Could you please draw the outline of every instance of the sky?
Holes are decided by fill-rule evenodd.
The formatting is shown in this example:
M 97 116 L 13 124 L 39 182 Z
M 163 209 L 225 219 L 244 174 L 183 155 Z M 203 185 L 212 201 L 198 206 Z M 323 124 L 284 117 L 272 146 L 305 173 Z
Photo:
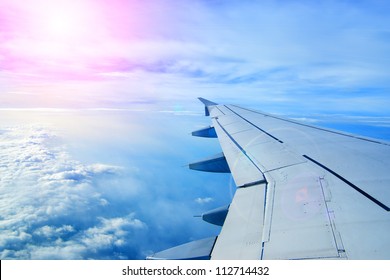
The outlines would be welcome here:
M 205 223 L 193 216 L 229 203 L 234 193 L 234 185 L 229 175 L 204 173 L 187 170 L 186 163 L 220 152 L 217 140 L 190 137 L 190 132 L 209 124 L 197 96 L 223 103 L 231 103 L 289 117 L 318 125 L 390 141 L 390 111 L 390 4 L 386 1 L 340 1 L 270 0 L 266 1 L 146 0 L 82 0 L 76 1 L 54 0 L 0 0 L 0 259 L 142 259 L 149 254 L 186 242 L 218 234 L 220 228 Z

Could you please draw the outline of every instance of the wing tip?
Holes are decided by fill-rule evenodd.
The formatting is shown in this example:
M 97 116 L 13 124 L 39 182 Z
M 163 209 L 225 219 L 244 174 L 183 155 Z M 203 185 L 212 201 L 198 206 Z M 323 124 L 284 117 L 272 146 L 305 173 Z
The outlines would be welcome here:
M 201 97 L 198 97 L 198 98 L 205 106 L 209 106 L 218 105 L 218 103 L 216 103 Z

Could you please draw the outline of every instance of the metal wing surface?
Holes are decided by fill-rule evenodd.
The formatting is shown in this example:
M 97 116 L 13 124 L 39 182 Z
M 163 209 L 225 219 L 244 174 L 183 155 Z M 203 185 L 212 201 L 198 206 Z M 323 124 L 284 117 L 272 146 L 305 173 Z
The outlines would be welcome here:
M 181 246 L 180 253 L 185 246 L 189 253 L 186 258 L 237 259 L 390 259 L 390 144 L 384 141 L 371 139 L 332 130 L 324 129 L 233 105 L 222 105 L 200 98 L 205 106 L 205 114 L 211 117 L 212 126 L 193 133 L 194 136 L 218 137 L 223 153 L 191 165 L 192 169 L 216 172 L 231 172 L 237 189 L 230 205 L 204 214 L 202 219 L 222 226 L 220 234 L 216 237 L 189 243 Z M 149 258 L 176 258 L 177 250 L 173 248 L 156 254 Z M 202 253 L 193 253 L 203 249 Z

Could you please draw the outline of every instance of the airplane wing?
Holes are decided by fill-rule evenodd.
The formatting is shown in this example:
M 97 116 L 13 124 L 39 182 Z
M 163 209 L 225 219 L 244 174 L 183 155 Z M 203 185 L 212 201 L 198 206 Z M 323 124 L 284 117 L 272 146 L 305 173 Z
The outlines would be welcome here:
M 218 137 L 223 152 L 207 159 L 190 164 L 191 169 L 213 172 L 231 172 L 237 188 L 231 204 L 202 214 L 203 220 L 223 226 L 218 236 L 192 242 L 154 254 L 148 259 L 390 259 L 390 143 L 317 127 L 261 112 L 232 105 L 221 105 L 199 97 L 205 106 L 205 115 L 211 117 L 212 126 L 193 132 L 193 136 L 210 137 Z

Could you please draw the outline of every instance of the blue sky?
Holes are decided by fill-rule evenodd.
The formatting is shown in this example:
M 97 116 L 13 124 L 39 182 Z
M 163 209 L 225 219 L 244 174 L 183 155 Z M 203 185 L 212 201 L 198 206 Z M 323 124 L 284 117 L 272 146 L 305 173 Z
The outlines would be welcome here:
M 220 229 L 191 217 L 230 202 L 234 189 L 230 176 L 223 174 L 208 174 L 188 170 L 184 164 L 220 151 L 217 140 L 192 138 L 190 132 L 209 124 L 196 97 L 201 96 L 218 102 L 233 103 L 306 121 L 318 125 L 389 140 L 390 77 L 390 5 L 385 1 L 142 1 L 92 1 L 0 0 L 0 258 L 33 259 L 143 259 L 147 254 L 185 242 L 217 234 Z

